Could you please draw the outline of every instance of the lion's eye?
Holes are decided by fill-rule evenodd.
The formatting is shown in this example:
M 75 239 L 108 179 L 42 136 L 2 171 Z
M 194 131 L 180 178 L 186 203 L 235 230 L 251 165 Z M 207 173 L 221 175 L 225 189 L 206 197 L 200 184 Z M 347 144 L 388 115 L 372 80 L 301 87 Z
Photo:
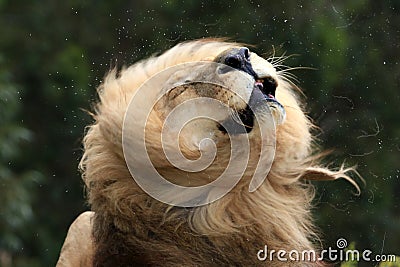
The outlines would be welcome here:
M 179 86 L 174 88 L 170 90 L 167 94 L 169 98 L 169 100 L 173 100 L 174 99 L 180 95 L 185 92 L 185 90 L 190 86 L 186 84 L 186 85 Z

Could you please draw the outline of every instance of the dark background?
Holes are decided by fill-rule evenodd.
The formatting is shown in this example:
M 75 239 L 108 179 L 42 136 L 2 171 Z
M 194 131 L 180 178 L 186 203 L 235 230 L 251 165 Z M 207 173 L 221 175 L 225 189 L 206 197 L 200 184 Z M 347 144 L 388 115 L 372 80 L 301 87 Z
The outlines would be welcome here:
M 342 181 L 316 183 L 318 191 L 314 213 L 323 234 L 322 244 L 335 248 L 337 239 L 341 237 L 353 242 L 358 249 L 368 248 L 375 253 L 400 253 L 400 96 L 400 1 L 353 0 L 349 1 L 164 1 L 50 1 L 22 1 L 0 0 L 0 266 L 54 266 L 69 225 L 80 212 L 88 209 L 84 199 L 84 192 L 77 165 L 82 154 L 81 141 L 85 126 L 92 121 L 83 109 L 91 109 L 91 103 L 96 100 L 95 90 L 110 67 L 127 65 L 189 39 L 207 37 L 228 37 L 234 40 L 256 45 L 256 52 L 270 56 L 274 46 L 277 55 L 296 55 L 286 60 L 285 64 L 294 67 L 309 67 L 314 69 L 293 70 L 307 97 L 309 114 L 321 128 L 317 133 L 322 147 L 336 150 L 329 158 L 337 168 L 344 160 L 349 165 L 357 164 L 359 172 L 366 182 L 359 197 L 354 194 L 355 190 L 349 183 Z

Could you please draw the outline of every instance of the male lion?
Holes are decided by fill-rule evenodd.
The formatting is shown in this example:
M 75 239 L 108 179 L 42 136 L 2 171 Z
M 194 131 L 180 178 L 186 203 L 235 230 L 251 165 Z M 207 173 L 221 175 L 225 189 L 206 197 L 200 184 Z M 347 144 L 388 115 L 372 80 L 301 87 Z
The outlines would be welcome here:
M 330 170 L 319 165 L 317 160 L 321 158 L 314 150 L 311 132 L 312 124 L 303 112 L 297 96 L 298 89 L 286 79 L 284 73 L 276 69 L 271 63 L 239 44 L 213 39 L 206 39 L 181 43 L 161 55 L 137 63 L 118 73 L 111 70 L 98 90 L 100 100 L 93 115 L 95 123 L 89 127 L 84 140 L 84 154 L 80 165 L 92 211 L 82 213 L 71 226 L 62 249 L 58 266 L 254 266 L 258 265 L 279 266 L 322 266 L 323 262 L 317 259 L 297 259 L 278 260 L 273 254 L 260 260 L 260 251 L 267 246 L 268 252 L 315 250 L 318 256 L 319 241 L 310 213 L 314 193 L 312 185 L 304 180 L 333 180 L 341 177 L 355 184 L 345 173 L 351 169 Z M 166 180 L 180 186 L 181 190 L 163 190 L 172 184 L 151 182 L 149 163 Z M 204 157 L 206 161 L 212 159 L 204 168 L 196 169 Z M 186 188 L 207 188 L 196 195 Z M 229 176 L 221 183 L 218 178 L 227 172 Z M 223 187 L 231 182 L 230 176 L 234 177 L 233 187 Z M 138 122 L 143 119 L 146 123 L 142 130 Z M 245 160 L 241 161 L 230 164 L 244 155 Z M 176 158 L 180 167 L 170 162 Z M 174 130 L 178 137 L 170 137 Z M 140 150 L 141 141 L 146 150 Z M 148 112 L 144 110 L 147 105 L 151 107 Z M 201 111 L 209 115 L 201 116 Z

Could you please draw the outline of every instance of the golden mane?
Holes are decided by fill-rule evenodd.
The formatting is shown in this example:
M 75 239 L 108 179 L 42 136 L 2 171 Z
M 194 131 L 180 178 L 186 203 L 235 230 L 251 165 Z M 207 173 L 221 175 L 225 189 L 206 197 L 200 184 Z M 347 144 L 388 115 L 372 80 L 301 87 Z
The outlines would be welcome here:
M 169 67 L 186 62 L 200 61 L 209 58 L 214 58 L 226 49 L 239 46 L 239 44 L 226 42 L 216 39 L 205 39 L 181 43 L 159 56 L 141 61 L 117 73 L 114 69 L 107 75 L 98 90 L 99 98 L 93 117 L 95 121 L 87 130 L 84 140 L 84 154 L 80 164 L 87 191 L 88 201 L 95 214 L 93 220 L 93 234 L 95 245 L 94 266 L 129 266 L 133 265 L 168 266 L 220 266 L 233 265 L 254 266 L 267 264 L 257 259 L 257 251 L 268 245 L 268 248 L 278 250 L 320 250 L 319 236 L 311 218 L 312 202 L 314 195 L 313 186 L 304 180 L 330 180 L 341 178 L 353 181 L 346 173 L 352 169 L 329 170 L 318 163 L 318 155 L 314 148 L 312 136 L 310 130 L 313 126 L 303 111 L 293 85 L 281 76 L 275 96 L 286 109 L 286 122 L 277 128 L 277 134 L 275 158 L 267 178 L 257 190 L 250 193 L 245 182 L 239 184 L 230 192 L 221 199 L 208 205 L 192 208 L 173 207 L 155 200 L 144 192 L 134 181 L 125 162 L 122 145 L 122 129 L 125 112 L 134 93 L 144 82 L 157 73 Z M 299 262 L 275 262 L 267 262 L 268 266 L 298 266 Z M 300 266 L 319 266 L 322 262 L 304 262 Z

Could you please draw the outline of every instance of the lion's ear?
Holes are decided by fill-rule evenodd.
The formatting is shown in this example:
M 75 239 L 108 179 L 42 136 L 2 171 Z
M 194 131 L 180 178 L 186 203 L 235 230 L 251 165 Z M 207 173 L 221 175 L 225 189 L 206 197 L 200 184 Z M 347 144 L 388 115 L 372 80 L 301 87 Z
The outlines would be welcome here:
M 359 186 L 348 174 L 349 172 L 354 173 L 360 178 L 360 180 L 364 182 L 363 178 L 358 173 L 355 168 L 345 168 L 342 166 L 339 170 L 335 171 L 330 170 L 326 168 L 320 167 L 307 167 L 301 176 L 301 179 L 307 180 L 326 181 L 330 181 L 338 179 L 344 179 L 351 183 L 357 190 L 357 194 L 359 195 L 361 191 Z

